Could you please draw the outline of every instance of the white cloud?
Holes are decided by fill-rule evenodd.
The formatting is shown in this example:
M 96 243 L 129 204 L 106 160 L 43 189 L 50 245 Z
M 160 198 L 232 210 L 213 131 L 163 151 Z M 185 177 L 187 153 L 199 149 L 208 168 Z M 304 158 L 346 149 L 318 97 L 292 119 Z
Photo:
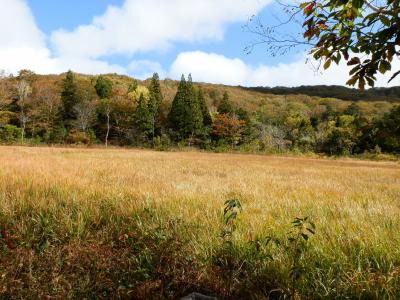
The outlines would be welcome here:
M 146 79 L 152 76 L 154 72 L 157 72 L 161 78 L 165 77 L 165 73 L 160 63 L 152 61 L 146 60 L 141 60 L 137 61 L 132 61 L 128 66 L 128 71 L 136 75 L 134 76 L 140 79 Z
M 222 39 L 225 25 L 231 22 L 244 21 L 252 14 L 257 13 L 272 0 L 167 0 L 126 0 L 122 7 L 110 6 L 104 15 L 94 18 L 91 24 L 80 26 L 71 32 L 62 30 L 52 33 L 51 40 L 57 53 L 63 56 L 86 57 L 96 58 L 113 54 L 126 54 L 131 55 L 139 51 L 158 50 L 166 49 L 174 42 L 200 41 L 206 39 Z
M 241 59 L 229 59 L 222 55 L 197 51 L 195 52 L 186 52 L 179 54 L 171 67 L 170 74 L 171 78 L 180 78 L 181 74 L 185 74 L 192 73 L 196 81 L 200 81 L 236 85 L 242 85 L 248 81 L 249 72 L 249 68 Z
M 23 46 L 35 48 L 39 48 L 44 47 L 45 43 L 44 39 L 45 37 L 41 31 L 37 27 L 29 7 L 24 1 L 18 0 L 0 0 L 0 28 L 1 46 L 14 47 L 19 47 Z
M 101 73 L 116 72 L 125 74 L 129 71 L 141 77 L 145 77 L 155 71 L 163 73 L 160 64 L 147 61 L 133 61 L 127 68 L 117 65 L 110 64 L 101 56 L 121 54 L 131 55 L 139 51 L 156 50 L 166 49 L 176 42 L 190 42 L 201 41 L 205 39 L 222 39 L 225 27 L 228 23 L 246 20 L 249 15 L 256 13 L 268 4 L 272 0 L 236 0 L 233 6 L 232 0 L 169 0 L 126 0 L 121 7 L 110 6 L 102 16 L 95 17 L 91 24 L 80 26 L 71 32 L 60 30 L 52 33 L 49 39 L 40 30 L 36 24 L 30 9 L 25 0 L 0 0 L 0 37 L 0 68 L 14 73 L 23 68 L 31 69 L 38 73 L 59 73 L 71 69 L 78 72 L 87 73 Z M 48 40 L 51 44 L 54 53 L 45 45 Z
M 52 53 L 47 46 L 48 37 L 40 31 L 25 0 L 0 0 L 0 69 L 15 73 L 19 70 L 26 68 L 42 74 L 64 72 L 69 69 L 79 72 L 92 74 L 107 73 L 111 72 L 134 75 L 141 78 L 150 77 L 153 72 L 158 72 L 162 78 L 166 75 L 178 79 L 182 73 L 192 73 L 195 80 L 216 83 L 250 86 L 290 86 L 324 84 L 345 84 L 349 68 L 343 64 L 332 67 L 321 76 L 311 65 L 305 63 L 305 57 L 299 57 L 295 62 L 273 66 L 264 65 L 254 66 L 247 64 L 239 58 L 230 58 L 217 54 L 198 51 L 180 53 L 171 66 L 169 72 L 165 72 L 159 63 L 146 60 L 133 60 L 127 67 L 108 63 L 102 56 L 109 55 L 131 55 L 139 51 L 162 50 L 178 42 L 196 42 L 209 39 L 222 40 L 225 26 L 232 22 L 244 21 L 250 14 L 257 13 L 272 0 L 234 0 L 210 0 L 128 0 L 120 7 L 109 7 L 104 15 L 94 18 L 91 24 L 79 27 L 72 32 L 58 31 L 52 34 L 50 41 L 57 53 Z M 378 86 L 387 86 L 388 76 L 378 76 Z M 393 70 L 400 70 L 400 60 L 395 60 Z M 399 85 L 400 77 L 390 84 Z
M 253 66 L 247 64 L 240 59 L 236 58 L 229 58 L 218 54 L 197 51 L 193 52 L 186 52 L 179 54 L 171 67 L 170 76 L 177 79 L 183 74 L 192 73 L 194 80 L 231 85 L 254 86 L 284 86 L 317 85 L 321 84 L 332 85 L 345 85 L 348 77 L 349 68 L 342 62 L 339 66 L 333 65 L 326 71 L 316 70 L 316 62 L 310 62 L 306 63 L 306 57 L 299 57 L 297 61 L 285 64 L 281 63 L 276 66 L 269 66 L 265 65 Z M 377 86 L 387 86 L 388 76 L 378 75 Z M 400 69 L 400 60 L 396 59 L 393 64 L 393 69 L 397 70 Z M 399 79 L 392 81 L 390 86 L 399 85 Z
M 49 59 L 49 52 L 45 46 L 45 36 L 37 27 L 28 5 L 24 1 L 18 0 L 0 0 L 0 30 L 0 68 L 10 72 L 14 72 L 23 68 L 42 69 L 47 71 L 51 69 L 52 62 Z
M 111 72 L 126 73 L 125 68 L 116 65 L 112 65 L 104 61 L 90 59 L 84 57 L 80 58 L 72 57 L 52 57 L 50 50 L 46 47 L 46 37 L 36 25 L 34 18 L 28 5 L 24 0 L 0 0 L 0 37 L 0 68 L 8 72 L 15 73 L 22 69 L 30 69 L 42 74 L 51 73 L 61 73 L 71 68 L 78 72 L 87 73 L 104 73 Z

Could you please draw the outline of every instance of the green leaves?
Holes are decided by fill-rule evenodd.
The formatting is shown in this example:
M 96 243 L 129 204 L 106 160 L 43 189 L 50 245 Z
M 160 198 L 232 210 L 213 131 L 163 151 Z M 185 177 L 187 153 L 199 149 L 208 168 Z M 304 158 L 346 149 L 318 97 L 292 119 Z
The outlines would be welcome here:
M 360 59 L 358 57 L 354 57 L 350 59 L 350 62 L 349 60 L 347 64 L 348 66 L 360 64 Z
M 295 218 L 292 224 L 292 230 L 291 234 L 288 238 L 289 244 L 288 249 L 291 254 L 292 258 L 292 265 L 290 269 L 289 274 L 292 280 L 292 295 L 294 295 L 297 280 L 303 275 L 304 271 L 301 260 L 304 252 L 308 249 L 307 244 L 309 242 L 310 236 L 315 234 L 316 228 L 315 224 L 311 221 L 310 221 L 308 217 L 302 218 Z
M 304 38 L 314 44 L 312 52 L 314 59 L 324 59 L 323 69 L 328 69 L 333 61 L 338 65 L 343 55 L 349 66 L 361 66 L 357 69 L 352 68 L 349 75 L 352 76 L 347 83 L 354 86 L 357 82 L 359 88 L 363 89 L 365 85 L 374 86 L 375 75 L 378 71 L 383 74 L 391 70 L 391 63 L 394 56 L 400 54 L 394 46 L 400 44 L 398 15 L 391 13 L 397 9 L 398 2 L 388 0 L 373 4 L 378 7 L 372 9 L 370 4 L 366 10 L 366 2 L 362 0 L 329 0 L 327 1 L 315 1 L 302 3 L 299 7 L 303 12 L 306 20 L 303 25 L 304 29 Z M 359 57 L 354 57 L 349 60 L 349 49 L 353 53 L 359 53 L 366 58 L 362 63 Z M 393 78 L 400 74 L 395 73 Z
M 242 211 L 242 208 L 240 200 L 236 199 L 226 200 L 223 213 L 224 219 L 224 223 L 225 227 L 223 231 L 222 232 L 222 236 L 225 240 L 225 243 L 229 243 L 228 244 L 232 243 L 233 234 L 234 234 L 236 228 L 235 223 L 237 219 L 238 215 L 238 213 Z
M 232 222 L 237 218 L 238 212 L 242 212 L 242 208 L 240 200 L 236 199 L 230 199 L 232 200 L 227 200 L 225 203 L 224 214 L 225 224 L 228 224 Z
M 178 90 L 172 103 L 171 109 L 168 118 L 172 130 L 173 128 L 178 135 L 178 139 L 192 138 L 199 135 L 204 127 L 202 107 L 201 107 L 196 90 L 194 86 L 190 74 L 187 82 L 182 74 L 181 82 L 178 87 Z
M 369 86 L 374 87 L 375 84 L 374 77 L 365 77 L 365 79 L 366 79 Z
M 379 65 L 379 71 L 380 73 L 385 74 L 386 72 L 391 70 L 391 63 L 387 61 L 383 60 L 382 59 Z
M 353 0 L 353 1 L 352 3 L 354 8 L 359 9 L 363 6 L 364 2 L 364 0 Z
M 110 79 L 106 78 L 103 76 L 99 76 L 96 81 L 95 87 L 97 95 L 102 99 L 108 98 L 111 96 L 112 92 L 112 83 Z
M 383 25 L 389 27 L 391 24 L 391 22 L 385 15 L 381 14 L 379 16 L 379 20 L 381 21 Z

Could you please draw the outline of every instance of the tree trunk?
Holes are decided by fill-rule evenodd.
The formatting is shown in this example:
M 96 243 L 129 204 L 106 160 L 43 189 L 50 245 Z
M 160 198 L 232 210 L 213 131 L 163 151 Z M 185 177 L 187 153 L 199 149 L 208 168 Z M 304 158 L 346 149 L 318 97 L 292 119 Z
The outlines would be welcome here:
M 24 110 L 22 110 L 21 113 L 20 120 L 22 129 L 21 134 L 21 142 L 23 145 L 25 136 L 26 122 L 26 117 L 24 113 Z
M 188 146 L 191 147 L 192 141 L 194 134 L 194 132 L 192 132 L 190 138 L 189 137 L 189 142 Z
M 111 114 L 107 113 L 107 130 L 105 140 L 105 146 L 108 147 L 108 140 L 110 129 L 110 115 Z
M 155 131 L 155 114 L 152 119 L 152 145 L 153 149 L 155 147 L 154 143 Z
M 24 143 L 25 129 L 26 128 L 25 121 L 23 121 L 22 124 L 21 138 L 21 142 Z

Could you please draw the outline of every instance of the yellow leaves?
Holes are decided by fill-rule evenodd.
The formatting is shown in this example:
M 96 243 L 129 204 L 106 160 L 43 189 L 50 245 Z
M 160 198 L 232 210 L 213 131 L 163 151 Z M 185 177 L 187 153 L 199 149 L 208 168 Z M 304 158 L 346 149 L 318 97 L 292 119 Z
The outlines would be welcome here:
M 139 98 L 142 93 L 144 97 L 147 101 L 149 97 L 149 91 L 147 87 L 139 85 L 136 89 L 136 90 L 128 94 L 128 96 L 131 100 L 136 101 L 138 101 Z
M 327 59 L 323 66 L 324 70 L 328 69 L 330 67 L 331 63 L 331 59 Z
M 347 81 L 346 84 L 350 86 L 354 86 L 356 83 L 359 77 L 356 75 L 354 76 Z

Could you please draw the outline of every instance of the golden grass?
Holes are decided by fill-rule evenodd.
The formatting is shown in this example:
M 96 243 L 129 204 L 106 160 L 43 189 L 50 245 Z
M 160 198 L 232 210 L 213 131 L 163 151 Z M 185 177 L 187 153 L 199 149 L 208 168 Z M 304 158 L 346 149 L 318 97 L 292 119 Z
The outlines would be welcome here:
M 49 211 L 56 212 L 57 223 L 66 230 L 75 230 L 77 239 L 98 239 L 98 236 L 84 236 L 85 220 L 89 214 L 94 223 L 101 222 L 105 201 L 113 208 L 112 213 L 121 216 L 130 216 L 140 209 L 152 208 L 161 215 L 174 217 L 196 226 L 196 230 L 188 231 L 191 249 L 198 255 L 207 256 L 220 241 L 221 213 L 225 199 L 240 198 L 243 207 L 238 230 L 239 239 L 245 241 L 258 234 L 287 233 L 292 218 L 308 216 L 317 224 L 317 235 L 312 239 L 315 251 L 343 265 L 356 264 L 356 258 L 373 257 L 392 266 L 386 271 L 398 270 L 400 259 L 400 164 L 396 162 L 378 162 L 344 159 L 337 160 L 230 154 L 216 154 L 193 152 L 156 152 L 143 150 L 0 147 L 0 216 L 11 219 L 24 209 Z M 70 206 L 64 204 L 72 204 L 80 208 L 78 217 L 71 218 Z M 21 219 L 20 223 L 15 224 L 17 232 L 23 232 L 28 221 Z
M 0 188 L 3 198 L 0 205 L 3 212 L 12 208 L 14 199 L 7 192 L 17 196 L 32 191 L 36 205 L 57 205 L 58 195 L 69 198 L 63 201 L 88 201 L 95 207 L 97 198 L 114 199 L 121 211 L 128 214 L 139 206 L 154 205 L 186 219 L 200 220 L 210 228 L 214 228 L 224 201 L 232 197 L 240 198 L 244 207 L 243 220 L 249 233 L 266 227 L 276 228 L 294 217 L 309 215 L 320 226 L 322 235 L 328 231 L 338 238 L 344 230 L 353 238 L 374 242 L 383 241 L 399 245 L 400 237 L 400 221 L 400 164 L 395 162 L 376 162 L 353 160 L 334 160 L 227 154 L 215 154 L 191 152 L 179 152 L 169 153 L 138 150 L 122 150 L 5 147 L 0 147 Z

